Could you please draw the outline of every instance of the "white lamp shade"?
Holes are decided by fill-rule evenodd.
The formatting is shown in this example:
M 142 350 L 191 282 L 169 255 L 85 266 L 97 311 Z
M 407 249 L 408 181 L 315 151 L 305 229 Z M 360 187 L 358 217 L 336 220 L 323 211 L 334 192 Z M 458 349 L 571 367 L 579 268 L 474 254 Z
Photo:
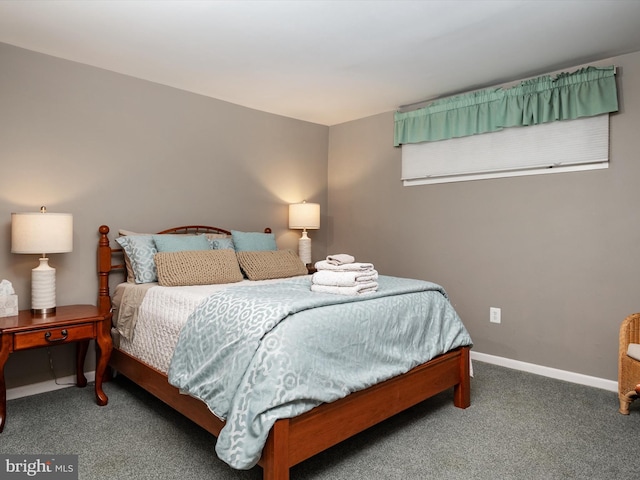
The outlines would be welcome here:
M 309 203 L 303 202 L 289 205 L 289 229 L 320 229 L 320 205 L 316 203 Z
M 71 252 L 73 248 L 73 214 L 58 213 L 25 212 L 27 213 L 12 213 L 11 252 L 21 254 L 46 254 Z

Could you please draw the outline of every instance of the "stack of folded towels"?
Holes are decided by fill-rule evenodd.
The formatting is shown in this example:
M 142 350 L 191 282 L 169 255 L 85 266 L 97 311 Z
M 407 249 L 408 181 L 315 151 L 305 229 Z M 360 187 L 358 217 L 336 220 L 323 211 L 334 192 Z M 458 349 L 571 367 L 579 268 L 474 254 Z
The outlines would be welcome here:
M 367 263 L 356 262 L 353 256 L 346 254 L 329 255 L 325 260 L 314 263 L 317 271 L 313 274 L 311 284 L 311 290 L 315 292 L 329 293 L 347 295 L 360 295 L 375 292 L 378 287 L 378 273 L 374 268 L 373 264 Z

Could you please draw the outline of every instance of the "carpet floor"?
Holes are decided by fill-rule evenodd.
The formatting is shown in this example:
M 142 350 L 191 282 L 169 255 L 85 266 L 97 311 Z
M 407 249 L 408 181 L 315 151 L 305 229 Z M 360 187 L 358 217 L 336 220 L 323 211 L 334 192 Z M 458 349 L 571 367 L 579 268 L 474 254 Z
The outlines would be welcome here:
M 291 480 L 333 479 L 366 480 L 389 479 L 442 480 L 473 479 L 484 480 L 507 479 L 602 479 L 633 478 L 638 474 L 640 402 L 632 403 L 630 416 L 619 415 L 617 397 L 615 393 L 474 361 L 471 407 L 464 410 L 453 407 L 451 391 L 440 394 L 292 468 Z M 215 438 L 123 377 L 119 377 L 104 385 L 110 404 L 99 408 L 95 403 L 91 386 L 81 389 L 74 387 L 8 401 L 6 430 L 0 435 L 0 454 L 78 454 L 80 480 L 166 480 L 170 479 L 257 480 L 263 475 L 259 467 L 246 471 L 235 471 L 217 458 L 214 451 Z

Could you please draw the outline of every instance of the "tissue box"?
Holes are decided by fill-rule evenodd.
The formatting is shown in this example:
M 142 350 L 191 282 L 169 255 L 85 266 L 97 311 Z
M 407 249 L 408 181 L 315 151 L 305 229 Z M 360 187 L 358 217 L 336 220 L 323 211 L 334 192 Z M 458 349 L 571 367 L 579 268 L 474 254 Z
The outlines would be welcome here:
M 0 295 L 0 317 L 5 317 L 18 315 L 18 297 L 15 293 L 10 295 Z

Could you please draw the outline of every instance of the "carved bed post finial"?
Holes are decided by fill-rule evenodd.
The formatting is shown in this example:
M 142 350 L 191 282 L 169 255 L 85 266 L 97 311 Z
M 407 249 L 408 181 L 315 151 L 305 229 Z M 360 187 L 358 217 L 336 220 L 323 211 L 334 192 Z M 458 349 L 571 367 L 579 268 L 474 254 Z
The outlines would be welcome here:
M 111 269 L 111 250 L 109 242 L 108 234 L 110 230 L 108 226 L 104 225 L 99 227 L 100 237 L 98 247 L 98 264 L 99 286 L 98 307 L 101 314 L 108 314 L 111 310 L 111 303 L 109 291 L 109 273 Z

